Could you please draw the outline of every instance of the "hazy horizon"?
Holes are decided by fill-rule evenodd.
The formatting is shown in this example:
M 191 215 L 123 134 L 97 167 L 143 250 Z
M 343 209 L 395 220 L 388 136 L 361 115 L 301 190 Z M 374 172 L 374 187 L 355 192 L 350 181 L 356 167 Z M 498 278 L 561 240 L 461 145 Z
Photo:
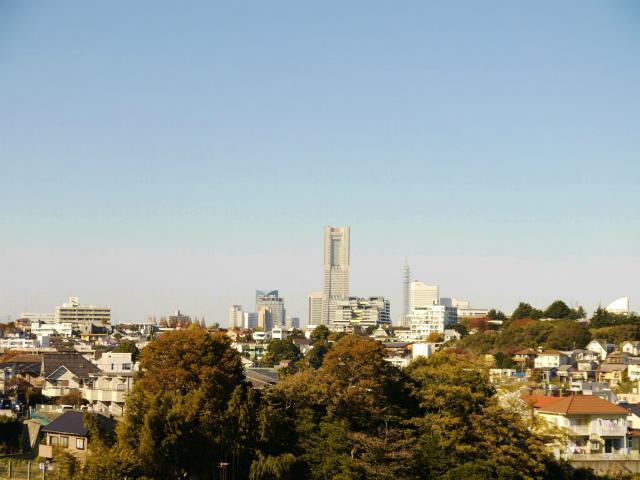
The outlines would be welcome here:
M 394 322 L 401 304 L 400 266 L 407 259 L 415 279 L 441 285 L 441 296 L 470 299 L 472 306 L 512 311 L 521 300 L 543 308 L 556 299 L 580 303 L 589 312 L 622 296 L 630 296 L 632 309 L 638 311 L 640 256 L 640 6 L 635 2 L 484 2 L 402 3 L 357 2 L 221 4 L 195 1 L 184 6 L 162 1 L 113 4 L 74 1 L 52 4 L 12 1 L 0 3 L 0 321 L 24 311 L 50 311 L 73 295 L 84 304 L 111 305 L 114 321 L 143 321 L 179 310 L 226 326 L 228 308 L 235 303 L 253 311 L 255 289 L 280 290 L 289 314 L 307 321 L 306 294 L 322 290 L 322 226 L 351 226 L 351 294 L 364 296 L 383 295 L 390 299 Z

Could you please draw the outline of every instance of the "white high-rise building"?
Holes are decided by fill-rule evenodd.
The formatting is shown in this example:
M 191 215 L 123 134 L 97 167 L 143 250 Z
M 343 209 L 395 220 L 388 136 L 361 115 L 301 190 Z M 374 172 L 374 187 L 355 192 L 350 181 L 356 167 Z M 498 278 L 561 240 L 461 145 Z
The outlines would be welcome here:
M 323 273 L 324 279 L 322 310 L 322 318 L 321 322 L 326 325 L 332 325 L 335 318 L 336 301 L 344 300 L 349 297 L 349 275 L 350 253 L 350 229 L 348 226 L 344 227 L 336 227 L 324 226 L 324 254 Z
M 412 281 L 410 285 L 411 311 L 412 311 L 418 308 L 435 305 L 439 304 L 439 285 L 429 285 L 419 281 Z
M 403 308 L 401 316 L 399 318 L 398 325 L 402 327 L 408 327 L 407 317 L 411 311 L 411 292 L 410 288 L 411 280 L 411 273 L 410 268 L 406 260 L 405 263 L 402 267 L 402 282 L 403 304 Z
M 308 294 L 308 325 L 320 325 L 322 322 L 322 315 L 323 293 L 319 292 L 313 292 Z
M 244 328 L 244 313 L 241 305 L 234 305 L 229 308 L 228 328 Z
M 415 308 L 408 317 L 411 331 L 411 337 L 416 340 L 424 340 L 432 333 L 443 334 L 445 329 L 457 322 L 457 308 L 440 305 L 427 305 L 427 306 Z
M 336 301 L 336 307 L 335 318 L 331 326 L 331 330 L 342 331 L 355 327 L 377 327 L 390 324 L 390 302 L 382 297 L 371 297 L 367 298 L 349 297 L 350 298 Z
M 55 323 L 71 323 L 74 325 L 79 325 L 91 323 L 98 324 L 110 324 L 111 314 L 111 307 L 85 306 L 81 306 L 78 297 L 70 297 L 69 302 L 65 303 L 61 306 L 56 307 L 55 318 Z
M 257 328 L 258 322 L 258 314 L 255 312 L 244 312 L 244 327 L 248 329 L 253 329 Z

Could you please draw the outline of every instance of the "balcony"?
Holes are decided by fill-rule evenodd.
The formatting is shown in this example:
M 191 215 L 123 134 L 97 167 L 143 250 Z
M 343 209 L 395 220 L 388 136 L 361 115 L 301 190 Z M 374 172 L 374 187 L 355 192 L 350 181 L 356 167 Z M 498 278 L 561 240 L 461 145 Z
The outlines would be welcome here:
M 114 402 L 123 403 L 125 400 L 128 392 L 123 390 L 102 389 L 82 388 L 82 397 L 87 400 L 91 402 L 95 401 L 110 402 Z
M 613 425 L 609 426 L 603 425 L 599 425 L 596 429 L 596 434 L 602 437 L 619 436 L 626 436 L 627 432 L 627 425 Z
M 70 393 L 77 392 L 79 388 L 66 387 L 62 387 L 46 385 L 42 389 L 42 395 L 49 397 L 58 397 L 70 394 Z

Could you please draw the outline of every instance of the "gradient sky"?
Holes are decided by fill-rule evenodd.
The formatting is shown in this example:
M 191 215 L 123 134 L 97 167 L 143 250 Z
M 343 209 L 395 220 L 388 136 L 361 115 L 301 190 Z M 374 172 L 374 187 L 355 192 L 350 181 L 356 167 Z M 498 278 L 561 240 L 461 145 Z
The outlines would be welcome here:
M 358 295 L 385 295 L 391 299 L 394 319 L 400 312 L 400 265 L 407 258 L 417 279 L 441 284 L 441 295 L 471 299 L 472 305 L 512 310 L 521 299 L 542 307 L 557 298 L 580 303 L 589 309 L 627 294 L 637 311 L 640 298 L 640 6 L 637 1 L 333 2 L 161 2 L 30 2 L 0 0 L 0 315 L 16 317 L 21 311 L 50 311 L 72 294 L 89 304 L 111 305 L 115 321 L 140 321 L 178 309 L 226 325 L 228 307 L 235 302 L 252 308 L 255 289 L 280 289 L 290 313 L 306 319 L 306 293 L 322 288 L 322 226 L 351 225 L 351 292 Z

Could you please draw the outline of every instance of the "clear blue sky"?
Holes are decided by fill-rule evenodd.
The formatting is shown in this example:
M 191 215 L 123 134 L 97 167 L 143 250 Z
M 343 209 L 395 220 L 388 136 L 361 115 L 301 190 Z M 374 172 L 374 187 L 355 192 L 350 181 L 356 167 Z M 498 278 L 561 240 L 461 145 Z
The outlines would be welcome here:
M 72 294 L 85 303 L 112 305 L 116 320 L 141 320 L 177 309 L 225 324 L 229 304 L 252 305 L 254 289 L 280 289 L 292 313 L 306 319 L 306 292 L 321 289 L 322 225 L 352 226 L 352 294 L 389 296 L 394 316 L 399 314 L 401 262 L 407 257 L 417 279 L 441 284 L 442 295 L 469 298 L 474 305 L 511 310 L 520 299 L 542 306 L 557 298 L 581 302 L 588 309 L 627 294 L 637 310 L 640 303 L 640 6 L 636 1 L 457 2 L 209 2 L 30 2 L 0 1 L 0 315 L 15 315 L 24 310 L 49 310 Z

